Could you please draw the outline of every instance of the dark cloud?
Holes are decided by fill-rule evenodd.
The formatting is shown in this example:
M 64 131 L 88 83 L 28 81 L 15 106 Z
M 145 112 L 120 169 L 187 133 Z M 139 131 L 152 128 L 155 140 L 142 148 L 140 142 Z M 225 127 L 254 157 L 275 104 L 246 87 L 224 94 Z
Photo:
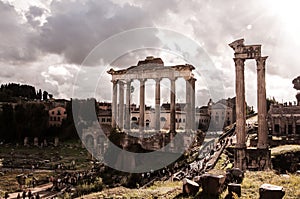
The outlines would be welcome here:
M 212 85 L 208 90 L 216 89 L 216 95 L 222 95 L 218 90 L 224 90 L 231 97 L 234 93 L 235 81 L 234 64 L 232 60 L 233 50 L 227 45 L 236 39 L 245 38 L 245 44 L 262 44 L 262 54 L 269 56 L 266 69 L 269 80 L 275 79 L 284 83 L 288 82 L 300 73 L 298 65 L 298 54 L 294 52 L 300 48 L 300 41 L 298 35 L 300 28 L 295 22 L 289 26 L 281 21 L 284 11 L 278 14 L 270 9 L 271 5 L 263 1 L 256 1 L 252 0 L 245 2 L 235 0 L 197 1 L 158 0 L 148 1 L 130 0 L 125 2 L 102 0 L 67 0 L 61 1 L 53 0 L 49 7 L 43 8 L 32 6 L 21 12 L 13 6 L 0 1 L 0 54 L 1 72 L 0 77 L 2 81 L 16 80 L 32 82 L 47 87 L 54 93 L 58 94 L 68 92 L 67 88 L 71 85 L 72 76 L 65 77 L 61 74 L 50 71 L 51 67 L 56 69 L 61 64 L 80 64 L 94 47 L 114 35 L 134 28 L 153 27 L 160 27 L 170 29 L 189 36 L 197 42 L 211 59 L 204 58 L 202 51 L 199 55 L 200 62 L 207 67 L 212 61 L 216 68 L 216 74 L 200 70 L 201 75 L 211 80 L 223 82 L 223 87 L 219 85 Z M 132 35 L 133 40 L 124 38 L 121 42 L 110 45 L 105 43 L 104 56 L 110 55 L 110 64 L 123 68 L 136 64 L 141 59 L 150 54 L 156 56 L 162 54 L 154 50 L 144 50 L 132 49 L 121 55 L 115 55 L 116 49 L 124 49 L 134 47 L 133 43 L 144 43 L 144 48 L 155 44 L 168 45 L 168 38 L 163 39 L 145 31 L 144 34 Z M 85 65 L 91 65 L 108 61 L 102 59 L 95 54 Z M 246 64 L 251 76 L 257 72 L 253 61 Z M 58 54 L 61 58 L 58 63 L 51 59 L 47 61 L 43 58 Z M 68 71 L 74 75 L 73 67 L 63 66 Z M 186 46 L 177 45 L 175 50 L 179 51 Z M 109 99 L 108 93 L 102 95 L 104 99 Z M 282 89 L 286 88 L 292 85 L 280 85 Z M 207 96 L 204 91 L 198 93 Z M 22 75 L 16 72 L 21 69 Z
M 105 0 L 99 0 L 85 1 L 77 0 L 72 2 L 62 1 L 53 1 L 50 8 L 51 12 L 51 16 L 46 19 L 47 21 L 40 29 L 39 48 L 47 52 L 59 54 L 63 54 L 70 63 L 80 64 L 92 49 L 101 42 L 113 35 L 129 29 L 142 27 L 153 26 L 156 19 L 164 16 L 163 12 L 158 16 L 152 16 L 148 9 L 142 8 L 138 6 L 130 5 L 126 3 L 122 6 Z M 136 42 L 134 41 L 125 41 L 124 39 L 123 43 L 114 44 L 117 46 L 110 46 L 110 48 L 125 46 L 130 45 L 125 42 Z M 135 40 L 139 39 L 137 36 Z M 111 49 L 107 49 L 109 52 Z
M 35 60 L 37 56 L 36 48 L 32 48 L 31 41 L 36 36 L 35 31 L 32 30 L 30 25 L 26 23 L 22 23 L 21 15 L 17 13 L 12 5 L 7 4 L 0 1 L 0 57 L 0 61 L 17 64 L 21 64 L 25 62 L 29 62 Z

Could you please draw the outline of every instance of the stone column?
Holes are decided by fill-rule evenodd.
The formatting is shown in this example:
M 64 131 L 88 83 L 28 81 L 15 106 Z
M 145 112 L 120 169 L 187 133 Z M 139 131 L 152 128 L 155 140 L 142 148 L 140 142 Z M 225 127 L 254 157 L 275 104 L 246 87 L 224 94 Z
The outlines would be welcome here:
M 117 111 L 117 81 L 115 80 L 112 81 L 113 85 L 112 100 L 112 128 L 116 128 Z
M 245 102 L 245 93 L 244 74 L 244 62 L 245 60 L 237 58 L 234 58 L 236 70 L 236 115 L 237 117 L 236 122 L 237 142 L 237 147 L 242 148 L 246 147 L 245 141 L 246 143 L 245 126 L 246 121 Z
M 171 83 L 170 98 L 170 102 L 171 100 L 170 105 L 170 133 L 175 133 L 176 121 L 176 103 L 175 105 L 176 101 L 176 88 L 175 84 L 176 80 L 175 78 L 173 79 L 171 79 Z
M 257 94 L 258 114 L 258 146 L 256 146 L 260 149 L 267 149 L 268 147 L 268 139 L 267 124 L 266 120 L 267 112 L 266 91 L 265 72 L 265 64 L 267 57 L 268 56 L 264 57 L 260 57 L 256 59 L 257 65 Z
M 297 118 L 293 118 L 293 134 L 296 134 L 296 120 L 295 119 Z
M 185 127 L 186 131 L 190 131 L 191 129 L 191 119 L 192 121 L 191 116 L 191 85 L 189 79 L 190 81 L 189 77 L 187 80 L 186 78 L 186 120 L 185 120 L 186 122 Z
M 281 114 L 281 117 L 279 119 L 279 135 L 282 135 L 283 131 L 282 124 L 283 123 L 281 118 L 283 118 Z
M 120 130 L 123 130 L 124 126 L 124 83 L 121 81 L 119 81 L 119 112 L 118 110 L 119 114 L 118 113 L 119 117 L 119 122 L 118 127 L 119 125 Z
M 161 79 L 155 79 L 156 84 L 155 93 L 155 130 L 158 131 L 160 130 L 160 83 Z
M 145 79 L 140 79 L 140 102 L 139 119 L 139 127 L 140 133 L 144 131 L 144 122 L 145 106 Z
M 125 127 L 123 127 L 127 130 L 131 129 L 130 128 L 130 103 L 131 87 L 131 82 L 129 79 L 126 83 L 126 104 L 125 108 L 126 106 L 125 111 Z
M 244 165 L 245 158 L 246 152 L 246 143 L 245 126 L 246 120 L 245 99 L 245 93 L 244 72 L 244 59 L 236 58 L 234 58 L 236 71 L 236 124 L 236 135 L 237 141 L 235 149 L 235 158 L 234 163 L 235 167 L 245 170 L 246 169 Z
M 191 126 L 192 130 L 196 130 L 197 129 L 195 123 L 195 83 L 196 79 L 195 78 L 191 78 L 190 82 L 191 80 Z

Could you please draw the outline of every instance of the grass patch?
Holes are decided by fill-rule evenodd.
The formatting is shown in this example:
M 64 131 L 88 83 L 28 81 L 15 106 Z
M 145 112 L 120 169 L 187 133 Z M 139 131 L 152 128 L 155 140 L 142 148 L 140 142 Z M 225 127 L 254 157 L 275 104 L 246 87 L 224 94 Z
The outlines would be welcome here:
M 271 149 L 271 155 L 273 156 L 282 155 L 280 154 L 290 153 L 299 152 L 300 150 L 300 145 L 283 145 L 281 146 L 276 147 L 272 148 Z
M 242 199 L 259 198 L 259 187 L 263 184 L 265 183 L 272 184 L 280 186 L 283 186 L 286 193 L 285 194 L 284 198 L 287 199 L 296 199 L 300 198 L 300 176 L 298 175 L 293 175 L 291 174 L 287 176 L 275 174 L 273 171 L 269 171 L 265 172 L 260 171 L 258 172 L 246 172 L 245 174 L 245 178 L 242 184 Z

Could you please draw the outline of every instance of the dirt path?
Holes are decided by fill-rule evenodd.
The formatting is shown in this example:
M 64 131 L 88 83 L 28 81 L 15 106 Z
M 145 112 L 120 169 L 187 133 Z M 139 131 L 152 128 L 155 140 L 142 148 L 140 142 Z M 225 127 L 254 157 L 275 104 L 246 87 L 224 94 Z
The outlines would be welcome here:
M 49 195 L 49 193 L 52 195 L 51 193 L 46 191 L 47 189 L 52 187 L 52 183 L 46 183 L 48 184 L 41 185 L 34 188 L 27 188 L 26 191 L 32 190 L 30 191 L 34 194 L 36 193 L 40 193 L 39 194 L 43 199 L 44 197 Z M 13 193 L 9 193 L 9 199 L 13 199 L 17 198 L 17 197 L 19 193 L 21 197 L 22 196 L 22 192 L 17 192 Z

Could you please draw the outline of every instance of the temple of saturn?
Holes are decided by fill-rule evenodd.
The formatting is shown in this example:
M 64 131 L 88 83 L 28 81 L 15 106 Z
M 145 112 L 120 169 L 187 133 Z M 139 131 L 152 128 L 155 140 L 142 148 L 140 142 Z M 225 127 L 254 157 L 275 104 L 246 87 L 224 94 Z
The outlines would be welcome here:
M 112 127 L 124 132 L 129 132 L 131 127 L 130 122 L 130 103 L 131 83 L 135 80 L 139 80 L 139 132 L 142 133 L 145 129 L 145 82 L 150 79 L 155 80 L 155 131 L 160 131 L 160 114 L 161 94 L 160 83 L 163 78 L 169 79 L 171 84 L 170 93 L 170 133 L 175 133 L 176 117 L 176 79 L 180 78 L 184 78 L 186 83 L 186 122 L 185 129 L 187 133 L 190 130 L 195 130 L 195 82 L 196 80 L 192 72 L 195 68 L 190 64 L 170 66 L 164 66 L 164 63 L 161 58 L 155 58 L 151 56 L 139 62 L 136 66 L 132 66 L 126 69 L 117 70 L 111 69 L 106 72 L 112 76 L 112 81 L 113 85 L 112 94 Z M 125 96 L 123 95 L 125 90 Z M 125 98 L 125 104 L 124 101 L 124 96 Z
M 270 151 L 268 148 L 268 136 L 266 116 L 267 116 L 266 88 L 265 75 L 265 65 L 267 56 L 263 57 L 261 55 L 261 45 L 244 45 L 244 39 L 240 39 L 233 42 L 228 45 L 234 50 L 234 58 L 236 73 L 236 138 L 237 140 L 235 149 L 234 160 L 234 166 L 243 170 L 248 169 L 264 170 L 270 168 Z M 246 59 L 255 59 L 257 67 L 257 95 L 258 117 L 258 141 L 257 148 L 247 148 L 246 143 L 246 108 L 245 97 L 244 64 Z

